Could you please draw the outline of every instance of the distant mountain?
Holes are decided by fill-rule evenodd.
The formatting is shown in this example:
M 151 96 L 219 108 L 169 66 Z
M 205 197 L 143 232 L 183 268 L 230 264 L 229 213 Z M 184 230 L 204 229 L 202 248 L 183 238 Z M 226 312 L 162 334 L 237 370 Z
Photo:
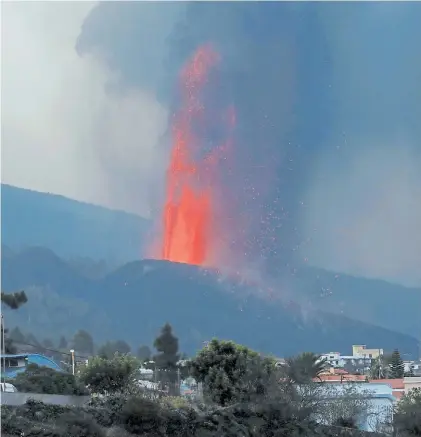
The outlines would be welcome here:
M 18 250 L 32 246 L 41 246 L 49 248 L 58 254 L 67 258 L 72 257 L 89 257 L 95 260 L 105 260 L 112 264 L 117 265 L 140 257 L 145 239 L 145 234 L 148 227 L 148 221 L 135 215 L 120 211 L 116 211 L 69 199 L 62 196 L 28 190 L 1 184 L 1 227 L 2 243 L 14 250 Z
M 291 285 L 294 289 L 296 298 L 299 293 L 303 302 L 311 302 L 312 306 L 320 309 L 384 327 L 413 336 L 421 340 L 421 288 L 409 288 L 379 280 L 369 279 L 334 273 L 320 269 L 305 267 L 298 270 L 291 281 Z
M 2 288 L 6 291 L 24 288 L 28 293 L 30 302 L 17 311 L 8 311 L 6 317 L 9 326 L 19 325 L 24 331 L 38 332 L 43 336 L 71 334 L 80 328 L 88 328 L 98 343 L 108 339 L 124 339 L 134 346 L 151 343 L 161 325 L 168 321 L 172 323 L 180 339 L 182 351 L 192 353 L 213 337 L 228 338 L 247 345 L 263 352 L 284 356 L 307 350 L 319 352 L 338 351 L 349 354 L 352 344 L 365 344 L 390 350 L 398 346 L 401 353 L 415 355 L 417 351 L 417 341 L 412 337 L 348 318 L 319 311 L 304 311 L 301 306 L 293 302 L 267 301 L 253 295 L 249 288 L 230 280 L 223 280 L 216 273 L 191 266 L 160 261 L 147 260 L 131 262 L 100 279 L 86 277 L 77 269 L 43 248 L 33 248 L 20 254 L 11 254 L 9 250 L 6 257 L 2 257 Z

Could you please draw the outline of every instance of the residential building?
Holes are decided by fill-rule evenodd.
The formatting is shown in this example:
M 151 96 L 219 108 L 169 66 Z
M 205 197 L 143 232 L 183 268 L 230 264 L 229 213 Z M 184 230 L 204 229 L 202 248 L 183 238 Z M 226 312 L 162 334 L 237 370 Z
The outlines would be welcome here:
M 39 354 L 7 354 L 5 355 L 0 355 L 1 367 L 1 373 L 2 377 L 10 378 L 14 378 L 19 373 L 25 371 L 28 364 L 37 364 L 38 366 L 42 366 L 50 368 L 54 370 L 63 372 L 63 370 L 56 362 L 49 358 L 43 355 Z
M 409 361 L 404 361 L 404 370 L 406 374 L 411 373 L 412 373 L 413 376 L 421 376 L 421 360 L 415 360 L 417 361 L 411 360 Z
M 350 373 L 366 373 L 370 368 L 373 359 L 362 355 L 359 356 L 355 355 L 349 355 L 351 356 L 342 355 L 338 352 L 329 352 L 329 353 L 321 355 L 321 358 L 325 360 L 329 365 L 331 367 L 336 368 L 340 368 L 344 369 Z
M 315 381 L 334 383 L 341 383 L 354 382 L 367 383 L 371 384 L 369 388 L 370 391 L 374 384 L 387 384 L 392 390 L 392 394 L 396 401 L 400 399 L 406 391 L 403 378 L 397 379 L 382 379 L 370 380 L 367 375 L 361 375 L 351 374 L 342 369 L 331 368 L 330 370 L 323 373 L 319 377 L 314 380 Z
M 404 384 L 404 379 L 402 378 L 398 378 L 396 379 L 384 379 L 370 380 L 369 383 L 372 384 L 385 384 L 389 385 L 392 389 L 392 394 L 397 402 L 404 394 L 405 393 Z
M 384 354 L 383 349 L 378 349 L 380 348 L 374 349 L 368 349 L 367 350 L 366 345 L 354 345 L 352 346 L 353 356 L 358 357 L 362 356 L 367 358 L 374 359 L 375 359 Z
M 407 393 L 412 389 L 418 388 L 421 389 L 421 376 L 417 376 L 413 377 L 405 377 L 403 380 L 404 388 L 404 392 Z
M 333 381 L 328 384 L 328 388 L 324 395 L 325 400 L 334 402 L 338 402 L 342 399 L 346 399 L 347 393 L 347 389 L 351 388 L 362 395 L 364 395 L 367 402 L 367 410 L 361 416 L 357 418 L 359 430 L 372 432 L 385 431 L 392 421 L 393 415 L 393 407 L 396 400 L 394 396 L 392 387 L 388 384 L 374 382 L 370 384 L 363 382 L 357 382 L 347 383 Z M 330 417 L 325 416 L 314 418 L 321 423 L 327 423 Z

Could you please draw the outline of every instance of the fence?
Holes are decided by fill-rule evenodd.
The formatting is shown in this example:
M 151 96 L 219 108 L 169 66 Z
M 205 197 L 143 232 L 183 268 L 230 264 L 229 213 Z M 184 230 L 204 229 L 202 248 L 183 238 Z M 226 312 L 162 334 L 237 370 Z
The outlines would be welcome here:
M 59 395 L 48 394 L 28 393 L 23 393 L 19 392 L 17 393 L 1 392 L 1 404 L 4 405 L 17 406 L 25 404 L 29 399 L 40 401 L 44 403 L 49 404 L 65 406 L 81 406 L 90 400 L 90 396 L 81 396 Z

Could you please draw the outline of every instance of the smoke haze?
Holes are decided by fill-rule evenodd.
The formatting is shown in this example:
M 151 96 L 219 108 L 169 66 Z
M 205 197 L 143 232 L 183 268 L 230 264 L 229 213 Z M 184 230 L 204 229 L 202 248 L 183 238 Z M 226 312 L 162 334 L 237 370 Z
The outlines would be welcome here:
M 232 104 L 236 110 L 235 152 L 226 186 L 228 211 L 236 221 L 228 237 L 239 253 L 253 263 L 277 271 L 305 262 L 335 271 L 386 279 L 408 285 L 421 286 L 421 124 L 421 59 L 419 50 L 421 5 L 416 3 L 192 2 L 107 2 L 97 4 L 75 3 L 3 3 L 3 172 L 5 182 L 117 207 L 147 215 L 157 205 L 168 157 L 167 139 L 168 117 L 178 105 L 174 87 L 180 67 L 198 46 L 211 41 L 221 56 L 220 79 L 211 92 L 215 108 Z M 218 133 L 209 132 L 210 139 Z
M 156 146 L 166 129 L 167 109 L 156 100 L 153 90 L 137 88 L 129 89 L 121 88 L 119 73 L 110 69 L 102 60 L 93 56 L 80 57 L 75 50 L 76 41 L 85 18 L 96 4 L 88 2 L 3 2 L 2 7 L 2 176 L 3 182 L 36 190 L 59 193 L 76 199 L 127 210 L 148 216 L 150 207 L 151 188 L 161 178 L 165 163 Z

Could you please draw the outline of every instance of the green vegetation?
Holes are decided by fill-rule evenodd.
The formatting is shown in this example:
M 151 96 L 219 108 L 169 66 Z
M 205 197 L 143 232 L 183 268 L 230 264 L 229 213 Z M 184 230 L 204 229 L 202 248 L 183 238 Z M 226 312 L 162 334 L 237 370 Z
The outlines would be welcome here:
M 274 374 L 275 364 L 269 359 L 263 359 L 254 351 L 244 346 L 238 345 L 230 341 L 220 341 L 214 338 L 205 348 L 200 351 L 190 364 L 191 374 L 196 380 L 203 384 L 204 394 L 207 400 L 218 405 L 225 406 L 238 402 L 249 401 L 255 394 L 264 396 L 270 377 Z
M 399 352 L 396 348 L 392 354 L 390 358 L 390 365 L 389 363 L 390 371 L 390 378 L 394 379 L 403 378 L 404 376 L 404 364 Z
M 90 358 L 88 364 L 79 366 L 75 375 L 32 365 L 12 381 L 21 392 L 75 395 L 92 394 L 91 401 L 84 406 L 74 407 L 62 407 L 31 401 L 20 407 L 2 406 L 2 433 L 9 436 L 70 437 L 142 436 L 149 437 L 190 437 L 285 436 L 354 437 L 364 435 L 356 429 L 364 418 L 378 415 L 371 408 L 369 391 L 359 391 L 355 384 L 342 384 L 339 395 L 334 385 L 316 381 L 325 364 L 317 354 L 305 353 L 287 359 L 285 365 L 278 366 L 273 358 L 262 356 L 250 348 L 228 341 L 214 339 L 194 356 L 186 360 L 184 368 L 180 367 L 179 341 L 169 323 L 163 326 L 154 342 L 156 353 L 147 363 L 154 371 L 154 378 L 159 383 L 159 389 L 145 387 L 139 383 L 141 360 L 130 353 L 121 354 L 117 352 L 111 357 L 97 355 Z M 421 428 L 421 390 L 414 390 L 399 402 L 393 423 L 379 423 L 379 430 L 392 425 L 400 437 L 419 436 Z M 203 395 L 192 399 L 179 396 L 177 388 L 182 373 L 196 380 L 202 388 Z M 71 342 L 90 349 L 91 336 L 79 330 Z M 149 353 L 141 356 L 146 359 Z
M 100 357 L 111 359 L 116 353 L 121 354 L 127 354 L 131 352 L 131 347 L 125 341 L 121 340 L 116 340 L 118 341 L 109 341 L 107 342 L 99 348 L 97 352 Z
M 214 339 L 188 361 L 187 372 L 203 386 L 204 399 L 191 400 L 162 392 L 150 392 L 137 384 L 139 366 L 142 362 L 130 354 L 116 354 L 110 358 L 96 356 L 90 359 L 88 365 L 80 367 L 76 377 L 31 365 L 13 381 L 21 391 L 70 394 L 84 394 L 86 385 L 92 393 L 101 394 L 82 407 L 62 407 L 31 401 L 19 407 L 2 406 L 2 433 L 9 436 L 100 437 L 113 436 L 178 437 L 238 437 L 285 436 L 354 437 L 364 435 L 357 430 L 360 418 L 370 415 L 369 392 L 359 392 L 353 384 L 344 384 L 339 398 L 330 384 L 312 381 L 323 368 L 324 364 L 317 355 L 307 353 L 288 359 L 286 366 L 277 366 L 273 359 L 261 356 L 250 348 L 232 342 Z M 154 343 L 157 350 L 153 364 L 161 367 L 156 370 L 168 382 L 178 374 L 178 341 L 170 324 L 165 324 Z M 394 426 L 400 437 L 421 435 L 421 390 L 415 390 L 402 399 L 396 410 Z
M 7 293 L 1 292 L 1 304 L 12 310 L 16 310 L 28 301 L 25 291 L 18 291 L 20 292 Z M 5 326 L 4 319 L 2 313 L 0 332 L 0 350 L 3 351 L 4 350 L 6 354 L 11 354 L 16 353 L 16 349 L 11 338 L 8 334 L 8 330 Z M 3 346 L 3 338 L 5 343 Z
M 411 390 L 405 395 L 401 399 L 397 406 L 394 417 L 394 425 L 398 436 L 409 437 L 421 436 L 421 388 L 416 388 Z
M 109 359 L 97 356 L 91 359 L 87 365 L 83 367 L 80 373 L 80 378 L 83 383 L 89 387 L 92 393 L 106 394 L 124 391 L 133 380 L 135 371 L 139 368 L 140 364 L 136 358 L 130 355 L 125 355 L 119 356 L 117 353 L 113 358 Z
M 50 368 L 37 366 L 36 364 L 29 364 L 26 368 L 25 372 L 19 373 L 14 379 L 9 381 L 21 392 L 30 393 L 52 394 L 71 395 L 85 395 L 89 393 L 81 382 L 71 374 L 63 372 L 58 372 Z
M 298 383 L 307 383 L 318 377 L 325 370 L 327 366 L 326 361 L 321 359 L 319 355 L 309 352 L 305 352 L 301 354 L 286 360 L 286 369 L 287 377 L 292 381 Z

